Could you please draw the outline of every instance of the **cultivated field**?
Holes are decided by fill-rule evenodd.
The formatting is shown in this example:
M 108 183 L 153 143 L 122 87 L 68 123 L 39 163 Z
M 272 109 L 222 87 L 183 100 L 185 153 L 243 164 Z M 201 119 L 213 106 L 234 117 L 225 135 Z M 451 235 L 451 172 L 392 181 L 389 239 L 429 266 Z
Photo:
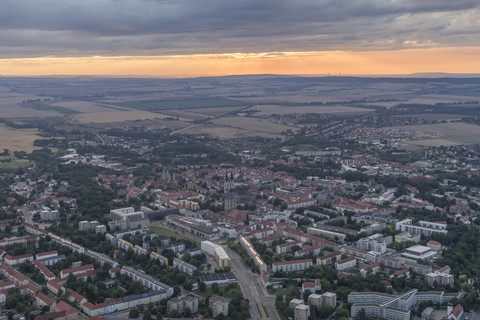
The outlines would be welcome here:
M 305 113 L 331 114 L 340 113 L 361 113 L 372 112 L 372 109 L 360 108 L 349 107 L 341 106 L 290 106 L 268 105 L 257 105 L 247 110 L 258 110 L 260 111 L 254 114 L 256 116 L 262 116 L 276 114 L 282 114 Z
M 201 113 L 195 113 L 191 111 L 177 110 L 162 110 L 162 113 L 168 116 L 174 117 L 178 117 L 179 120 L 184 121 L 189 121 L 202 120 L 208 118 L 208 116 Z
M 122 108 L 116 106 L 112 107 L 105 105 L 100 104 L 87 101 L 62 101 L 51 105 L 60 107 L 72 110 L 83 113 L 90 113 L 107 112 L 118 111 L 116 110 L 122 111 L 129 110 Z
M 37 129 L 16 129 L 4 126 L 0 126 L 0 150 L 7 149 L 11 152 L 16 151 L 25 151 L 29 153 L 35 149 L 41 149 L 38 147 L 34 147 L 33 144 L 34 140 L 41 139 L 41 137 L 37 135 L 38 131 Z
M 460 119 L 464 116 L 461 115 L 449 114 L 413 114 L 409 115 L 400 115 L 397 117 L 411 117 L 424 119 L 428 121 L 451 121 L 462 120 Z
M 444 137 L 436 139 L 426 139 L 407 142 L 410 144 L 422 146 L 431 146 L 469 144 L 480 143 L 480 126 L 477 125 L 459 122 L 449 122 L 447 123 L 443 123 L 424 125 L 406 126 L 396 127 L 407 130 L 417 130 L 427 132 L 436 133 L 441 135 Z
M 159 119 L 166 118 L 166 115 L 154 113 L 146 111 L 118 111 L 113 110 L 105 112 L 85 113 L 75 115 L 75 119 L 76 119 L 81 123 L 102 123 L 119 122 L 140 120 L 153 119 Z
M 255 118 L 245 117 L 226 117 L 224 118 L 219 118 L 211 121 L 212 123 L 245 130 L 258 132 L 273 133 L 278 133 L 285 132 L 290 129 L 294 132 L 298 130 L 297 128 L 284 125 L 265 122 Z
M 212 123 L 204 123 L 206 124 L 197 125 L 187 129 L 181 131 L 182 134 L 203 134 L 208 135 L 222 139 L 227 139 L 247 137 L 258 136 L 269 138 L 278 138 L 282 139 L 285 137 L 283 135 L 276 133 L 271 133 L 263 131 L 255 131 L 225 126 L 225 125 L 216 124 Z
M 190 109 L 184 110 L 191 112 L 199 114 L 215 116 L 222 115 L 238 111 L 246 107 L 245 106 L 241 106 L 239 107 L 229 107 L 209 108 L 194 109 Z

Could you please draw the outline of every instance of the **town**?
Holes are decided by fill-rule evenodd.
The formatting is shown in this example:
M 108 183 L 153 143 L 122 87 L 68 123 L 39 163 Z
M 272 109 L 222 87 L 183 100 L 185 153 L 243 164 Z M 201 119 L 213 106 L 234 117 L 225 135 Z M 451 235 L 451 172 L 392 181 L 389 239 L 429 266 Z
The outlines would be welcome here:
M 480 212 L 480 144 L 416 145 L 443 139 L 447 136 L 420 128 L 446 124 L 436 115 L 416 117 L 402 109 L 377 107 L 368 113 L 282 113 L 252 117 L 256 109 L 234 108 L 235 120 L 291 127 L 273 137 L 254 134 L 229 139 L 209 134 L 189 134 L 178 128 L 178 118 L 124 121 L 107 128 L 72 124 L 59 117 L 1 119 L 2 124 L 16 130 L 38 129 L 41 138 L 34 140 L 32 151 L 4 150 L 0 157 L 0 319 L 32 320 L 181 319 L 386 319 L 390 320 L 433 319 L 469 320 L 479 318 Z M 209 124 L 210 118 L 187 123 L 191 128 Z M 463 126 L 472 118 L 446 123 Z M 357 102 L 342 102 L 350 108 Z M 464 109 L 471 114 L 474 105 Z M 396 99 L 379 102 L 395 103 Z
M 45 148 L 25 156 L 39 159 L 34 166 L 1 175 L 2 193 L 6 204 L 2 211 L 1 269 L 0 298 L 4 315 L 14 319 L 24 313 L 30 319 L 96 319 L 141 316 L 146 319 L 172 319 L 178 317 L 277 319 L 321 319 L 334 315 L 338 318 L 435 319 L 459 319 L 478 310 L 478 248 L 479 168 L 477 145 L 431 149 L 410 162 L 388 160 L 370 152 L 352 156 L 352 151 L 332 146 L 323 150 L 285 151 L 277 157 L 267 156 L 260 151 L 247 150 L 237 154 L 228 153 L 235 160 L 206 163 L 213 154 L 207 149 L 185 155 L 186 162 L 175 169 L 158 168 L 129 168 L 121 163 L 126 160 L 117 156 L 113 165 L 100 165 L 113 156 L 85 152 L 84 144 L 73 142 L 63 156 L 57 156 Z M 131 140 L 122 146 L 137 151 L 141 144 Z M 365 150 L 383 148 L 371 142 Z M 188 149 L 194 142 L 185 142 L 184 149 Z M 190 159 L 203 159 L 192 165 Z

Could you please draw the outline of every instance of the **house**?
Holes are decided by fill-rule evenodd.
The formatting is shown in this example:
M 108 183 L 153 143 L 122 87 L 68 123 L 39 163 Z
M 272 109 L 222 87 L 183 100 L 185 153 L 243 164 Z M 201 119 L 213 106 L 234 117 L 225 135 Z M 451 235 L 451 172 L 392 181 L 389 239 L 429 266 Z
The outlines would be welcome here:
M 66 320 L 78 320 L 79 318 L 78 311 L 74 308 L 68 304 L 63 301 L 61 301 L 55 306 L 55 310 L 56 312 L 65 311 L 66 315 Z
M 340 252 L 334 252 L 317 258 L 316 263 L 318 265 L 328 265 L 332 264 L 336 261 L 340 260 L 342 253 Z
M 373 273 L 371 274 L 376 274 L 380 269 L 380 262 L 379 264 L 378 262 L 371 265 L 365 267 L 360 270 L 361 273 L 363 277 L 366 277 L 369 272 Z
M 390 278 L 399 277 L 397 278 L 402 278 L 404 277 L 408 279 L 409 277 L 410 279 L 410 270 L 407 268 L 405 268 L 391 275 Z
M 307 290 L 308 290 L 312 293 L 314 293 L 318 291 L 321 291 L 321 286 L 320 279 L 315 279 L 315 282 L 303 282 L 302 285 L 302 292 L 304 292 Z
M 442 250 L 442 246 L 440 242 L 433 240 L 431 240 L 427 242 L 427 247 L 431 248 L 432 251 L 438 252 Z
M 449 274 L 451 273 L 451 269 L 450 266 L 446 265 L 447 266 L 442 267 L 439 269 L 438 270 L 439 273 Z
M 459 304 L 458 304 L 452 309 L 450 305 L 447 310 L 449 320 L 459 320 L 462 316 L 464 312 L 464 311 L 463 307 Z

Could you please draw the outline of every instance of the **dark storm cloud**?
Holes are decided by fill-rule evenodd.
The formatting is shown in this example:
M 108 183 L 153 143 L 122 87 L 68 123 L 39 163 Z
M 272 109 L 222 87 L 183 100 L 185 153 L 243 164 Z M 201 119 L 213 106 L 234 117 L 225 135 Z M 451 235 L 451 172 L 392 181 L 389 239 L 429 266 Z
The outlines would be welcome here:
M 5 57 L 40 55 L 61 55 L 108 54 L 119 55 L 142 54 L 175 54 L 221 52 L 335 50 L 368 50 L 400 48 L 407 43 L 447 46 L 464 45 L 480 45 L 480 43 L 471 43 L 472 35 L 479 32 L 478 23 L 480 16 L 478 0 L 245 0 L 81 0 L 2 0 L 0 4 L 0 56 Z

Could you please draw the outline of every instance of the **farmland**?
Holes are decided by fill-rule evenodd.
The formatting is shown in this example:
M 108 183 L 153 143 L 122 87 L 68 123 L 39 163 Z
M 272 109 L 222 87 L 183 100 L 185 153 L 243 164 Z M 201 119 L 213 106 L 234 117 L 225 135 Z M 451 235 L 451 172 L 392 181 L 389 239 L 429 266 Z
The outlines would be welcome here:
M 166 118 L 166 115 L 159 114 L 146 111 L 116 111 L 113 110 L 109 111 L 87 113 L 83 113 L 75 116 L 75 117 L 80 123 L 105 123 L 118 122 L 131 121 L 151 119 L 156 119 Z
M 184 134 L 208 135 L 222 139 L 231 139 L 236 138 L 258 136 L 270 138 L 281 138 L 284 136 L 276 133 L 270 133 L 262 131 L 250 131 L 243 129 L 228 127 L 224 125 L 215 124 L 211 123 L 206 123 L 204 124 L 196 125 L 181 131 L 183 135 Z
M 42 138 L 37 135 L 38 131 L 37 129 L 16 129 L 8 127 L 3 125 L 4 126 L 0 126 L 0 145 L 2 149 L 9 149 L 11 152 L 16 151 L 25 151 L 30 152 L 35 149 L 40 149 L 33 146 L 34 140 Z
M 360 108 L 349 107 L 343 106 L 292 106 L 270 105 L 259 105 L 252 107 L 247 110 L 258 110 L 258 112 L 254 113 L 254 116 L 264 116 L 268 115 L 277 114 L 284 115 L 282 114 L 303 113 L 333 114 L 340 113 L 363 113 L 372 112 L 372 109 Z
M 255 118 L 245 117 L 226 117 L 213 120 L 212 119 L 212 123 L 222 125 L 229 127 L 262 133 L 272 133 L 276 134 L 278 133 L 285 132 L 288 130 L 296 131 L 296 128 L 288 126 L 266 122 Z
M 451 122 L 447 123 L 443 123 L 411 126 L 397 127 L 408 130 L 417 130 L 439 134 L 443 137 L 436 139 L 426 139 L 410 141 L 409 144 L 423 146 L 455 145 L 462 144 L 480 143 L 480 126 L 476 125 L 459 122 Z
M 139 110 L 154 110 L 177 109 L 205 108 L 236 106 L 244 104 L 238 101 L 227 99 L 220 98 L 202 97 L 188 97 L 186 98 L 169 99 L 161 100 L 144 100 L 121 102 L 117 103 L 118 106 Z

